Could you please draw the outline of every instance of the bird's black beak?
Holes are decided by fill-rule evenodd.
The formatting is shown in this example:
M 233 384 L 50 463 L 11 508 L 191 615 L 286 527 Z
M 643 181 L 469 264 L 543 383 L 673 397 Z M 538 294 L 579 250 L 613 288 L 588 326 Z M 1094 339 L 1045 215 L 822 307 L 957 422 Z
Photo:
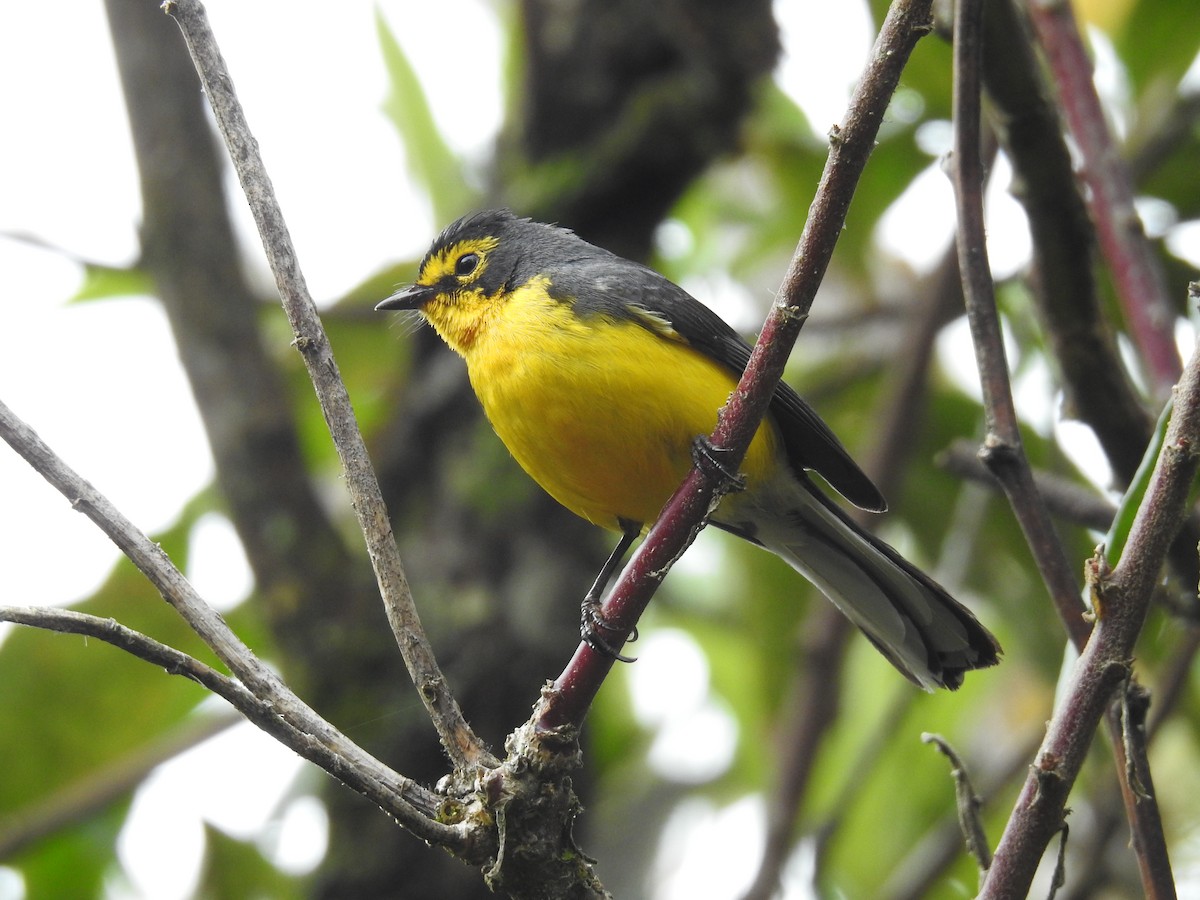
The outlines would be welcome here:
M 397 292 L 387 298 L 376 305 L 375 311 L 408 310 L 419 310 L 435 296 L 436 292 L 434 288 L 425 285 L 415 284 L 405 289 Z

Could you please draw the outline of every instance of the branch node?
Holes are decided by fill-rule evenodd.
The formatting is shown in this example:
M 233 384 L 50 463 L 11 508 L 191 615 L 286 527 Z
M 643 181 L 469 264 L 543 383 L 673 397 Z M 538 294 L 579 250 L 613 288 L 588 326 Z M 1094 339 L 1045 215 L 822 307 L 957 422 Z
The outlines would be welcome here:
M 1060 788 L 1064 781 L 1063 776 L 1060 770 L 1061 760 L 1056 754 L 1047 751 L 1042 753 L 1033 767 L 1031 768 L 1036 781 L 1036 788 L 1030 800 L 1030 806 L 1035 806 L 1045 801 L 1047 794 Z
M 798 322 L 802 325 L 810 316 L 810 312 L 795 304 L 783 303 L 777 307 L 780 317 L 788 321 Z
M 313 349 L 315 345 L 315 341 L 311 337 L 297 333 L 293 337 L 292 345 L 302 353 L 306 353 Z
M 578 729 L 571 725 L 553 729 L 540 728 L 541 708 L 548 700 L 546 689 L 531 719 L 511 734 L 506 742 L 507 758 L 498 769 L 487 772 L 473 798 L 483 805 L 478 814 L 494 817 L 497 840 L 493 857 L 483 870 L 485 880 L 493 890 L 503 893 L 509 884 L 536 884 L 543 890 L 538 896 L 565 896 L 567 886 L 582 883 L 598 886 L 592 868 L 594 862 L 579 849 L 572 834 L 574 821 L 582 809 L 572 787 L 570 773 L 583 763 L 578 743 Z M 559 848 L 549 865 L 545 854 L 536 852 L 537 848 L 549 845 Z
M 913 34 L 917 36 L 918 39 L 935 32 L 935 19 L 931 17 L 923 22 L 917 22 L 912 25 L 911 30 Z
M 1113 571 L 1107 560 L 1106 545 L 1098 544 L 1092 555 L 1084 564 L 1085 597 L 1087 606 L 1083 616 L 1091 624 L 1105 616 L 1104 600 L 1105 585 Z
M 430 676 L 422 681 L 419 688 L 422 695 L 428 702 L 433 702 L 440 696 L 442 688 L 442 681 L 435 677 Z
M 1002 480 L 1001 472 L 1020 465 L 1021 455 L 1018 447 L 1002 438 L 994 432 L 989 432 L 985 438 L 977 454 L 978 458 L 988 469 L 994 475 Z

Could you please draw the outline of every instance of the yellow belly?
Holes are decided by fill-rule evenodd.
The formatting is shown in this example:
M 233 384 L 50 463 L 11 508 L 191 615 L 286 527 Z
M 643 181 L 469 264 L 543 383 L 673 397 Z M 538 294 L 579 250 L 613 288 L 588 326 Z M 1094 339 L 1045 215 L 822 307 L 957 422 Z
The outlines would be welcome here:
M 472 384 L 493 427 L 520 465 L 555 499 L 579 515 L 603 527 L 619 529 L 618 518 L 649 526 L 691 467 L 691 443 L 696 436 L 710 434 L 736 381 L 727 370 L 684 344 L 627 321 L 581 322 L 566 306 L 547 300 L 533 308 L 528 304 L 511 304 L 465 352 Z M 774 466 L 777 438 L 771 426 L 760 427 L 742 468 L 751 482 Z

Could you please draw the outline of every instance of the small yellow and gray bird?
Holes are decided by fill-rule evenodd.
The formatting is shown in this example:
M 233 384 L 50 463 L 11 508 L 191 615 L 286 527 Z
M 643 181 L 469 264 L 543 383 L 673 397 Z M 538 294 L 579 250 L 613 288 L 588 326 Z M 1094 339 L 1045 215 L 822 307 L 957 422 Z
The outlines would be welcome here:
M 379 310 L 418 310 L 450 347 L 465 359 L 471 384 L 497 434 L 526 472 L 560 503 L 592 523 L 623 533 L 613 564 L 650 524 L 690 470 L 696 438 L 711 433 L 750 356 L 750 347 L 716 314 L 657 272 L 589 244 L 571 232 L 497 210 L 468 215 L 444 229 L 423 259 L 415 284 L 377 305 Z M 797 393 L 781 382 L 741 466 L 745 489 L 724 496 L 710 523 L 779 555 L 824 592 L 900 671 L 924 689 L 960 686 L 965 671 L 995 665 L 1000 649 L 994 638 L 963 605 L 884 542 L 857 527 L 809 478 L 813 470 L 848 501 L 865 510 L 882 511 L 887 503 L 828 427 Z M 594 591 L 602 591 L 609 566 Z

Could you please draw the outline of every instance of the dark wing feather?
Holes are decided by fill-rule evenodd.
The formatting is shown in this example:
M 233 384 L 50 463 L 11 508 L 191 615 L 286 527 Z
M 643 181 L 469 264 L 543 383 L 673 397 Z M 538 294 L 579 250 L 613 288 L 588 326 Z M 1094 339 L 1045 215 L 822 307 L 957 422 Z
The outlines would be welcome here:
M 600 251 L 593 259 L 575 259 L 553 273 L 551 294 L 576 301 L 578 314 L 598 313 L 629 319 L 660 333 L 672 328 L 679 338 L 740 376 L 749 360 L 751 348 L 725 321 L 681 288 L 649 268 Z M 886 500 L 822 419 L 792 388 L 782 382 L 777 385 L 769 407 L 784 442 L 789 463 L 796 471 L 815 470 L 848 501 L 865 510 L 885 511 Z

